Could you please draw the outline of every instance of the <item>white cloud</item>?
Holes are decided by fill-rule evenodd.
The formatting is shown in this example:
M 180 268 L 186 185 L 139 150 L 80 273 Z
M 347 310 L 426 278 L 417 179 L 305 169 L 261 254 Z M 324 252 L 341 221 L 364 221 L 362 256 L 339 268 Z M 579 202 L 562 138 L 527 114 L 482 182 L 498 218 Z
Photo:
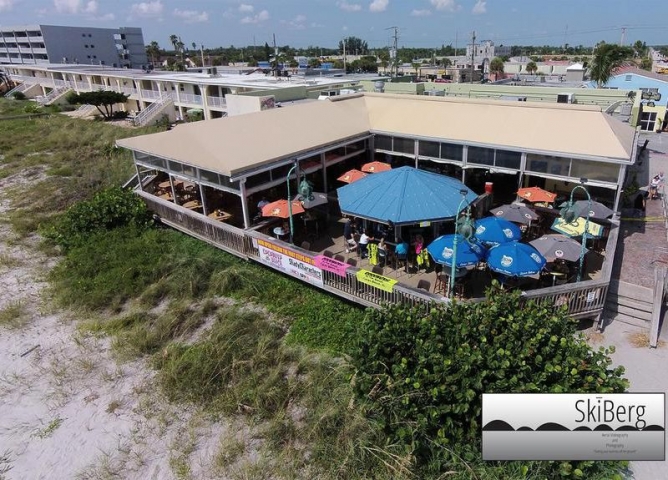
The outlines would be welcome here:
M 325 26 L 325 25 L 314 22 L 309 25 L 312 28 L 324 28 Z
M 14 4 L 14 0 L 0 0 L 0 12 L 13 10 L 12 9 Z
M 192 10 L 179 10 L 178 8 L 173 11 L 173 16 L 183 19 L 187 23 L 196 23 L 207 22 L 209 19 L 208 13 L 204 11 L 200 12 Z
M 115 20 L 115 15 L 112 13 L 108 13 L 99 16 L 89 17 L 92 18 L 90 19 L 95 21 L 106 22 Z
M 369 7 L 369 11 L 374 12 L 382 12 L 386 10 L 388 6 L 389 2 L 389 0 L 374 0 L 370 3 Z
M 131 17 L 153 18 L 161 16 L 163 11 L 164 6 L 160 0 L 153 1 L 147 2 L 142 2 L 137 4 L 133 4 L 130 9 Z
M 306 28 L 305 21 L 306 23 L 307 17 L 304 15 L 299 14 L 294 19 L 287 21 L 282 19 L 281 23 L 286 25 L 295 30 L 302 30 Z
M 348 29 L 348 27 L 347 26 L 343 26 L 342 29 L 343 31 L 347 31 Z
M 253 16 L 248 16 L 241 19 L 239 23 L 246 24 L 257 24 L 265 21 L 270 18 L 268 10 L 262 10 L 257 14 Z
M 410 15 L 412 16 L 419 17 L 427 16 L 431 15 L 431 11 L 427 9 L 419 9 L 421 10 L 414 9 L 411 13 Z
M 92 14 L 96 14 L 98 8 L 97 1 L 93 0 L 84 3 L 80 0 L 54 0 L 54 7 L 58 13 L 71 14 L 77 14 L 81 13 Z M 8 1 L 11 4 L 13 0 Z
M 253 5 L 245 4 L 240 4 L 238 8 L 238 11 L 244 13 L 249 13 L 254 11 L 254 7 Z
M 475 15 L 485 14 L 487 12 L 486 8 L 486 4 L 487 2 L 483 0 L 477 0 L 477 1 L 472 10 L 472 13 Z
M 341 10 L 349 12 L 357 12 L 362 10 L 362 6 L 358 4 L 351 4 L 344 0 L 343 1 L 337 2 L 337 5 Z
M 461 6 L 455 2 L 457 0 L 430 0 L 430 2 L 437 10 L 444 11 L 454 12 L 460 10 Z

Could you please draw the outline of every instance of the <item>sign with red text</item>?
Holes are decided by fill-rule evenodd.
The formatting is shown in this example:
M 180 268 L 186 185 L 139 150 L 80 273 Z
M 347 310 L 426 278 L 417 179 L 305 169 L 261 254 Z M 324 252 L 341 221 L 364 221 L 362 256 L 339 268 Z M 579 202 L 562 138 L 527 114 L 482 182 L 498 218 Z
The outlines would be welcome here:
M 292 250 L 288 248 L 258 238 L 257 243 L 261 263 L 308 283 L 322 287 L 324 286 L 322 269 L 316 266 L 314 259 L 307 255 Z
M 314 258 L 316 266 L 317 266 L 323 270 L 331 272 L 342 277 L 346 277 L 346 270 L 350 265 L 346 263 L 327 257 L 323 255 L 318 255 Z

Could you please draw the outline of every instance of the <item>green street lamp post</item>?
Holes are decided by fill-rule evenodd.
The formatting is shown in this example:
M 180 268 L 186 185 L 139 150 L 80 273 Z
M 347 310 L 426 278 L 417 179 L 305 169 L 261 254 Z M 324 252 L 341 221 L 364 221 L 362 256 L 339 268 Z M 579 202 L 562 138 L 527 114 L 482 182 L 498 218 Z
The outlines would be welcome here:
M 582 178 L 581 181 L 582 185 L 577 185 L 572 189 L 568 205 L 561 209 L 560 214 L 565 223 L 572 224 L 580 217 L 580 212 L 574 207 L 573 196 L 575 191 L 580 189 L 586 193 L 588 203 L 587 211 L 583 234 L 582 235 L 581 249 L 578 272 L 576 282 L 580 282 L 582 277 L 582 273 L 586 248 L 586 243 L 589 226 L 590 213 L 591 209 L 591 197 L 587 189 L 583 186 L 587 179 Z
M 457 268 L 456 263 L 458 240 L 458 233 L 466 240 L 470 239 L 473 234 L 473 227 L 470 220 L 470 206 L 468 206 L 465 218 L 462 224 L 459 223 L 460 217 L 459 215 L 462 209 L 464 202 L 468 203 L 466 196 L 469 190 L 463 189 L 460 192 L 462 198 L 457 209 L 457 214 L 455 220 L 455 235 L 453 241 L 453 252 L 450 277 L 448 297 L 452 298 L 454 290 L 455 277 Z

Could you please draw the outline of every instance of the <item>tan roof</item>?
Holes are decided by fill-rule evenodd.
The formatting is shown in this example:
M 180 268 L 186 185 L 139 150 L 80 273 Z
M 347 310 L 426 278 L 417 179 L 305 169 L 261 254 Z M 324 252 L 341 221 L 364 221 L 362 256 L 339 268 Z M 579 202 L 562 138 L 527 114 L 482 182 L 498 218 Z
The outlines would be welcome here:
M 553 152 L 567 156 L 572 155 L 602 157 L 628 161 L 633 147 L 634 129 L 601 111 L 600 107 L 589 106 L 497 101 L 478 99 L 445 98 L 376 94 L 364 94 L 372 131 L 446 139 L 464 143 L 490 145 L 514 149 Z
M 117 140 L 119 146 L 218 172 L 228 176 L 234 176 L 245 170 L 327 145 L 337 141 L 367 133 L 370 129 L 363 98 L 359 97 L 343 102 L 315 101 L 298 105 L 213 120 L 183 124 L 170 131 Z
M 118 140 L 120 146 L 222 173 L 229 176 L 236 176 L 247 170 L 369 132 L 374 132 L 424 137 L 484 146 L 550 153 L 566 156 L 578 156 L 629 161 L 632 154 L 635 129 L 601 112 L 600 107 L 465 99 L 366 93 L 362 95 L 342 96 L 333 101 L 320 101 L 220 119 L 184 124 L 171 131 Z

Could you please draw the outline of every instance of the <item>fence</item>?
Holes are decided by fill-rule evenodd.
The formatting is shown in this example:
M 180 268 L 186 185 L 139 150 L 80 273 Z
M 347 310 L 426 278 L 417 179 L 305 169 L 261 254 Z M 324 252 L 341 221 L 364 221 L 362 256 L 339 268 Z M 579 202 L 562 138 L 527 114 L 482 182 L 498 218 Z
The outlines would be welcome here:
M 257 241 L 263 241 L 282 247 L 287 251 L 313 259 L 313 253 L 255 231 L 242 229 L 217 221 L 213 220 L 142 191 L 135 191 L 145 200 L 149 209 L 157 214 L 165 224 L 193 236 L 236 256 L 262 263 Z M 600 279 L 523 292 L 523 298 L 541 303 L 566 307 L 569 315 L 575 318 L 591 317 L 599 319 L 604 307 L 610 279 L 611 268 L 618 236 L 618 222 L 613 221 L 613 226 L 610 230 L 606 251 L 606 259 L 603 265 Z M 343 275 L 322 269 L 322 286 L 318 286 L 329 292 L 368 307 L 379 307 L 385 304 L 405 304 L 413 306 L 433 302 L 448 302 L 444 297 L 398 283 L 394 284 L 390 292 L 359 280 L 357 275 L 361 269 L 349 266 Z

